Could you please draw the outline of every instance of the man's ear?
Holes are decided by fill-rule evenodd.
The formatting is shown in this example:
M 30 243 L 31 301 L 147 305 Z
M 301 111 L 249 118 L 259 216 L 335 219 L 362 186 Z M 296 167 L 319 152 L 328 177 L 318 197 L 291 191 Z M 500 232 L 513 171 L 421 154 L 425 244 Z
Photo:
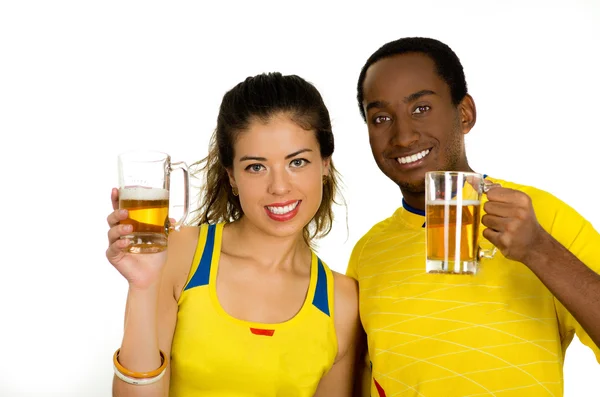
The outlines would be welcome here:
M 476 108 L 475 103 L 471 95 L 467 94 L 465 96 L 459 104 L 458 107 L 461 129 L 464 135 L 468 134 L 475 124 L 476 122 Z

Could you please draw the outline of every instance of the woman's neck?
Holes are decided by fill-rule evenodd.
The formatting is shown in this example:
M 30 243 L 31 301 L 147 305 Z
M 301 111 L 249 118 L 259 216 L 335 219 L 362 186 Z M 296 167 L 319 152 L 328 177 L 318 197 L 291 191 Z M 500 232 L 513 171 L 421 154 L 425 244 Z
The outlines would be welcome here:
M 309 264 L 312 253 L 304 239 L 301 231 L 293 235 L 287 236 L 278 236 L 270 234 L 250 222 L 243 217 L 235 222 L 225 225 L 223 245 L 222 249 L 230 255 L 242 257 L 251 259 L 259 265 L 264 266 L 265 270 L 271 270 L 276 271 L 281 270 L 294 271 L 299 265 L 304 271 L 307 261 Z

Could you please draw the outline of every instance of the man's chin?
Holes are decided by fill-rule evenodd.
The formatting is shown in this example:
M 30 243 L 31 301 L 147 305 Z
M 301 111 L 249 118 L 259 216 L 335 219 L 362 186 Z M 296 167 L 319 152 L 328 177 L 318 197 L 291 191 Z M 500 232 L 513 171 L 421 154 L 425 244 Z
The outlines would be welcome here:
M 419 180 L 417 181 L 397 181 L 398 186 L 399 186 L 403 193 L 404 192 L 414 194 L 424 194 L 425 190 L 425 185 L 424 180 Z
M 425 176 L 424 172 L 415 172 L 410 175 L 403 174 L 399 175 L 398 174 L 397 170 L 393 170 L 387 169 L 384 173 L 387 177 L 393 181 L 400 187 L 403 192 L 414 194 L 424 193 L 425 189 Z

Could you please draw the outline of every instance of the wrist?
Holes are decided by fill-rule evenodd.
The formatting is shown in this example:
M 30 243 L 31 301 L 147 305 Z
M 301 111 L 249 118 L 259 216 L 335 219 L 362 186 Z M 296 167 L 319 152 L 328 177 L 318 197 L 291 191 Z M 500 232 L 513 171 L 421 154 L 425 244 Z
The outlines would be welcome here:
M 526 253 L 521 262 L 534 271 L 534 268 L 546 266 L 553 254 L 556 241 L 553 237 L 542 228 L 540 228 L 540 231 L 537 236 L 532 242 L 529 249 Z
M 158 293 L 160 285 L 160 280 L 157 280 L 146 284 L 140 285 L 130 281 L 128 284 L 129 293 L 137 295 L 145 295 Z

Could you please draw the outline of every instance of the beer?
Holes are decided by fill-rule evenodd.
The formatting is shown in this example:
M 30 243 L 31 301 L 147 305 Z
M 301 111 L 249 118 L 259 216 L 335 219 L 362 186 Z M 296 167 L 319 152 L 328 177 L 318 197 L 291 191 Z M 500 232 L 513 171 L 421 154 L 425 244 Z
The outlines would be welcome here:
M 481 208 L 480 201 L 474 200 L 462 200 L 460 207 L 457 201 L 434 200 L 427 203 L 426 210 L 427 242 L 427 272 L 436 272 L 473 273 L 478 260 L 478 242 L 480 222 L 480 212 Z
M 128 251 L 134 253 L 146 253 L 159 252 L 166 249 L 167 241 L 167 237 L 165 227 L 168 227 L 169 194 L 168 190 L 157 188 L 129 187 L 119 189 L 119 208 L 128 210 L 129 214 L 128 218 L 120 223 L 133 225 L 133 232 L 123 238 L 129 238 L 132 242 L 127 248 Z

